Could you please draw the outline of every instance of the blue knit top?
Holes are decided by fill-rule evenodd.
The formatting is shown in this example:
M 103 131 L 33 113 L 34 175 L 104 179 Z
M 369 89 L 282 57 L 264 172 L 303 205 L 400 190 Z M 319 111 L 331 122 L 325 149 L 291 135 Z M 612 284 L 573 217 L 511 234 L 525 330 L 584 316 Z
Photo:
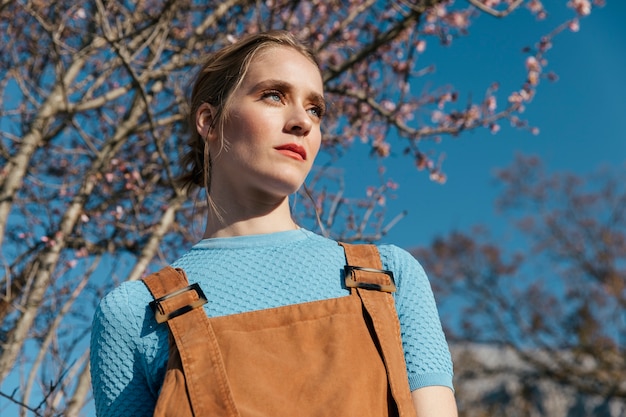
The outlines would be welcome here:
M 171 265 L 184 269 L 191 283 L 199 282 L 209 301 L 204 307 L 206 313 L 213 317 L 349 295 L 340 278 L 345 264 L 343 249 L 334 241 L 303 229 L 277 233 L 202 240 Z M 148 304 L 153 299 L 143 282 L 125 282 L 107 295 L 101 302 L 94 317 L 91 342 L 91 373 L 97 416 L 134 417 L 152 416 L 165 373 L 168 354 L 167 325 L 157 325 Z M 401 326 L 401 332 L 411 390 L 433 385 L 452 386 L 452 363 L 429 282 L 421 266 L 408 252 L 391 245 L 381 245 L 379 249 L 384 268 L 394 272 L 397 290 L 394 295 Z

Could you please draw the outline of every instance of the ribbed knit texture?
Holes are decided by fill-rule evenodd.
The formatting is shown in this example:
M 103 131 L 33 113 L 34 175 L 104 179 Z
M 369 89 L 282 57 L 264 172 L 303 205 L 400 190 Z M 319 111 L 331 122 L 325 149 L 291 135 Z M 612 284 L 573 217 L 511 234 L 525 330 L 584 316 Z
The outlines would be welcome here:
M 219 316 L 292 304 L 344 296 L 349 294 L 341 280 L 345 259 L 343 249 L 335 242 L 303 229 L 272 234 L 203 240 L 171 265 L 185 270 L 190 281 L 199 283 L 210 302 L 203 307 L 209 316 Z M 157 325 L 147 304 L 153 299 L 143 282 L 126 282 L 109 294 L 101 301 L 94 317 L 91 346 L 91 370 L 97 416 L 128 416 L 139 417 L 152 415 L 160 387 L 164 377 L 168 353 L 166 325 Z M 395 295 L 411 389 L 434 385 L 452 386 L 452 363 L 428 279 L 419 263 L 407 252 L 395 246 L 384 245 L 379 247 L 384 268 L 393 271 L 398 289 Z

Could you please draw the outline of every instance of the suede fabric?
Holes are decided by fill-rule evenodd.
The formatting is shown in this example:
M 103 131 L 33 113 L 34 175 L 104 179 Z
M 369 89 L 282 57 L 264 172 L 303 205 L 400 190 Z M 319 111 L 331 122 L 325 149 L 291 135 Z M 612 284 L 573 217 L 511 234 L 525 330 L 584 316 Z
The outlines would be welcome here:
M 154 413 L 156 417 L 226 416 L 230 417 L 329 416 L 377 417 L 382 416 L 415 416 L 410 394 L 400 337 L 399 323 L 390 293 L 358 288 L 352 290 L 349 296 L 213 318 L 208 318 L 202 309 L 197 308 L 167 321 L 170 331 L 169 357 L 166 375 Z M 143 280 L 156 299 L 188 285 L 184 271 L 167 268 Z M 380 258 L 374 245 L 344 245 L 348 264 L 381 269 Z M 188 291 L 159 304 L 165 314 L 197 301 L 196 291 Z M 365 271 L 353 271 L 354 281 L 386 285 L 392 284 L 387 275 Z

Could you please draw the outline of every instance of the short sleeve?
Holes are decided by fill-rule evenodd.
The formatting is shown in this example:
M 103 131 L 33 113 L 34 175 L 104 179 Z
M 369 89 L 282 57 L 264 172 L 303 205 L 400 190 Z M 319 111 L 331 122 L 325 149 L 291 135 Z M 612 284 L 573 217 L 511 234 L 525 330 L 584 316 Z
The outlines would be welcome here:
M 140 343 L 142 313 L 138 308 L 135 312 L 132 307 L 137 305 L 137 298 L 129 296 L 128 290 L 144 284 L 138 282 L 123 284 L 105 297 L 100 303 L 95 314 L 92 327 L 90 359 L 92 382 L 97 417 L 136 417 L 151 416 L 155 406 L 156 398 L 150 387 Z
M 402 340 L 411 390 L 434 385 L 446 386 L 452 388 L 453 368 L 449 348 L 441 324 L 433 293 L 428 279 L 425 272 L 419 263 L 409 252 L 392 245 L 383 245 L 379 249 L 384 267 L 394 272 L 397 288 L 395 295 L 396 307 L 400 323 Z

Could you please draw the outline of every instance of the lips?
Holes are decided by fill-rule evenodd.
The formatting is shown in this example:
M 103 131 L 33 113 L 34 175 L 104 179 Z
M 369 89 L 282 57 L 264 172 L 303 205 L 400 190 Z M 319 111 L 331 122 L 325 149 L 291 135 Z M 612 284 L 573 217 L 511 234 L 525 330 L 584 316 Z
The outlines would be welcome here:
M 301 146 L 297 144 L 293 143 L 282 145 L 274 148 L 284 155 L 298 160 L 306 160 L 306 150 Z

